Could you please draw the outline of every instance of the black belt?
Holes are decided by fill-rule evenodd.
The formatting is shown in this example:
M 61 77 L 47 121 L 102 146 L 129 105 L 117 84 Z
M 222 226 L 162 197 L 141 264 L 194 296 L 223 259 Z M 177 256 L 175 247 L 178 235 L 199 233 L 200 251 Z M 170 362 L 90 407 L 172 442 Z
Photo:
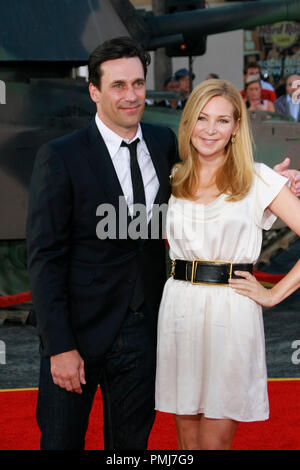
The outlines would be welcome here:
M 208 261 L 196 260 L 192 261 L 178 260 L 174 260 L 172 264 L 171 276 L 177 280 L 183 280 L 191 282 L 193 284 L 203 283 L 212 284 L 228 284 L 228 279 L 233 278 L 242 278 L 234 274 L 234 271 L 238 270 L 253 273 L 253 264 L 241 263 L 234 263 L 223 261 Z

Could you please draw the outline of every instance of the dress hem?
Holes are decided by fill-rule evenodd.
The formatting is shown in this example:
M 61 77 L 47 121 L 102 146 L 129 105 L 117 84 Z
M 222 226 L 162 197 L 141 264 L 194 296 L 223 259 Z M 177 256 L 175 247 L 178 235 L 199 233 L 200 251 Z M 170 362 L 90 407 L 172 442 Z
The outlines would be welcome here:
M 202 410 L 198 411 L 183 411 L 179 412 L 177 411 L 165 410 L 161 408 L 155 408 L 156 411 L 166 413 L 174 414 L 179 416 L 182 415 L 194 415 L 203 414 L 205 418 L 214 419 L 229 419 L 240 422 L 250 422 L 263 421 L 267 421 L 269 418 L 269 414 L 266 415 L 262 417 L 257 417 L 249 418 L 247 419 L 234 416 L 224 416 L 214 415 L 210 413 L 206 413 L 206 412 Z

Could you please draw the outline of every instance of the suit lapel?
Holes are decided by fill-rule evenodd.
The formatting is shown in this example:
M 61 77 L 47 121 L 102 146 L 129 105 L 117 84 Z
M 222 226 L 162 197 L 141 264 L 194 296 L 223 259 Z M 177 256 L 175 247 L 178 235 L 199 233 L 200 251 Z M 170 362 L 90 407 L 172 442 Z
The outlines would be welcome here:
M 286 95 L 284 98 L 284 114 L 289 115 L 290 113 L 288 100 Z
M 119 197 L 124 196 L 122 189 L 109 153 L 104 141 L 98 129 L 94 120 L 92 120 L 88 128 L 88 139 L 86 150 L 86 156 L 91 166 L 93 173 L 98 180 L 107 197 L 107 200 L 111 202 L 118 211 L 119 203 Z

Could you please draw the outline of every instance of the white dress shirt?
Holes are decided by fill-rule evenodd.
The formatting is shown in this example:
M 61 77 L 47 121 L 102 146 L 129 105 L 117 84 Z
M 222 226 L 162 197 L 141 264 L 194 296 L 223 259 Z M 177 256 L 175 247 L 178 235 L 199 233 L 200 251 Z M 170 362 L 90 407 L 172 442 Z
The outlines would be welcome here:
M 126 199 L 130 214 L 133 215 L 133 192 L 130 168 L 130 158 L 129 149 L 121 146 L 123 139 L 127 144 L 133 141 L 138 137 L 140 140 L 137 146 L 137 157 L 143 180 L 145 192 L 147 211 L 147 223 L 151 219 L 152 213 L 152 207 L 159 188 L 159 182 L 156 173 L 149 151 L 143 138 L 141 127 L 139 123 L 137 132 L 134 138 L 130 141 L 121 137 L 110 129 L 102 122 L 97 113 L 96 114 L 95 121 L 101 135 L 106 145 L 111 158 L 124 195 Z

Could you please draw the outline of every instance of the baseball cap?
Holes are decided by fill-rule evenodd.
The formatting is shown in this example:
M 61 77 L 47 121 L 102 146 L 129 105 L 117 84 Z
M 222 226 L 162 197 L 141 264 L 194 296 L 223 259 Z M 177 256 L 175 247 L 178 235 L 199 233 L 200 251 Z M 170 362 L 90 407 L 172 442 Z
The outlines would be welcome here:
M 187 75 L 190 75 L 190 73 L 188 69 L 184 68 L 180 69 L 176 71 L 174 76 L 176 80 L 178 80 L 183 77 Z M 192 80 L 194 80 L 195 76 L 193 72 L 192 75 Z

